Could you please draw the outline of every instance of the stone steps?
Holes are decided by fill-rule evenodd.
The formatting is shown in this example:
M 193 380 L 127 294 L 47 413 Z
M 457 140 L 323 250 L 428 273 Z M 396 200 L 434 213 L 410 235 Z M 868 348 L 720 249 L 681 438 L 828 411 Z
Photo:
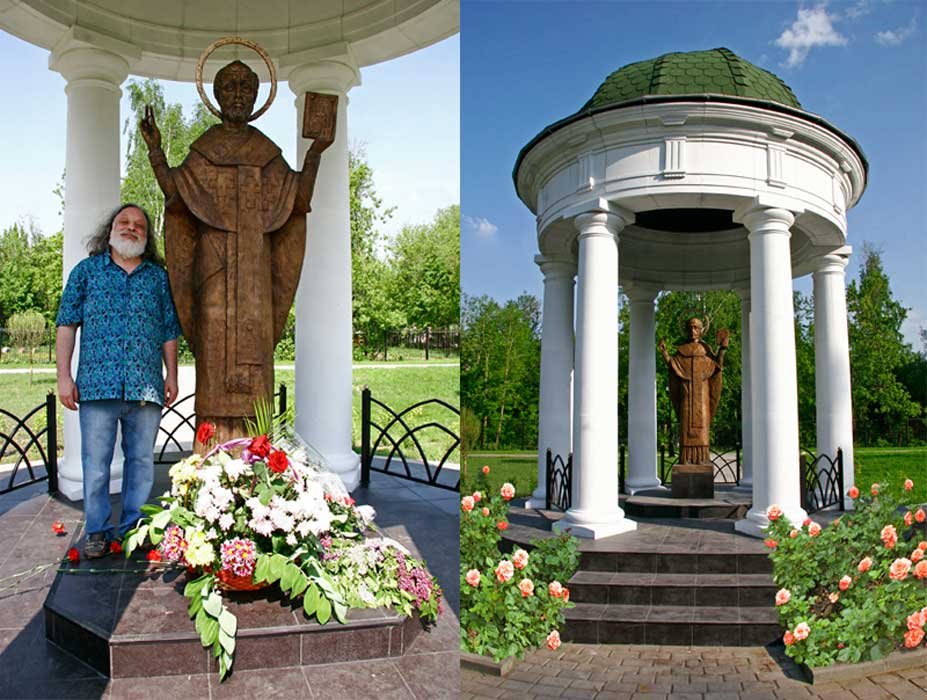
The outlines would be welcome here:
M 612 605 L 692 606 L 699 607 L 726 606 L 751 607 L 766 607 L 772 604 L 777 589 L 770 574 L 656 574 L 637 572 L 617 572 L 579 571 L 569 582 L 572 601 L 579 603 L 602 603 Z

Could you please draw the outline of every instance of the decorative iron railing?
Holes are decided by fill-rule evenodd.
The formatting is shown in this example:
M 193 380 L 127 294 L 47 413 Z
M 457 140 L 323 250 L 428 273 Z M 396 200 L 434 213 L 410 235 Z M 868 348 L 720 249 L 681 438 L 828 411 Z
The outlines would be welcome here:
M 565 462 L 561 455 L 553 455 L 551 449 L 547 449 L 546 454 L 546 510 L 559 510 L 564 512 L 570 508 L 571 504 L 572 482 L 572 454 L 567 455 Z
M 12 424 L 6 429 L 0 428 L 0 465 L 11 465 L 8 476 L 4 471 L 0 477 L 0 495 L 42 481 L 48 481 L 48 494 L 55 494 L 58 490 L 57 457 L 57 426 L 56 397 L 54 393 L 50 393 L 43 404 L 37 406 L 21 418 L 6 410 L 0 408 L 0 415 Z M 40 421 L 33 420 L 44 412 L 45 421 L 43 427 Z M 19 478 L 22 474 L 28 474 L 27 478 Z M 31 420 L 38 424 L 30 427 Z M 40 469 L 44 469 L 44 474 L 39 474 Z
M 459 418 L 460 410 L 439 399 L 430 399 L 419 402 L 397 412 L 373 397 L 368 387 L 364 387 L 362 394 L 361 468 L 361 485 L 369 486 L 370 472 L 374 471 L 445 489 L 460 492 L 459 474 L 453 485 L 439 479 L 450 456 L 460 444 L 460 436 L 448 427 L 433 420 L 414 426 L 410 426 L 409 416 L 419 409 L 431 405 L 443 407 Z M 419 434 L 427 430 L 436 430 L 451 438 L 451 442 L 435 465 L 431 463 L 419 439 Z M 385 424 L 376 423 L 372 416 L 372 409 L 375 404 L 387 415 Z M 403 445 L 410 443 L 418 459 L 410 461 L 403 449 Z M 382 466 L 373 464 L 378 451 L 387 451 Z M 401 464 L 401 470 L 389 471 L 395 460 Z
M 816 455 L 803 448 L 800 453 L 799 460 L 800 465 L 801 505 L 804 510 L 810 514 L 832 506 L 838 506 L 840 510 L 844 510 L 845 506 L 843 498 L 844 488 L 844 469 L 842 448 L 838 448 L 834 459 L 825 454 Z
M 730 449 L 710 450 L 710 460 L 714 467 L 714 480 L 715 484 L 739 485 L 742 476 L 741 447 L 737 445 Z M 659 455 L 659 473 L 661 484 L 665 486 L 670 480 L 673 466 L 679 463 L 679 458 L 674 452 L 672 446 L 661 445 Z

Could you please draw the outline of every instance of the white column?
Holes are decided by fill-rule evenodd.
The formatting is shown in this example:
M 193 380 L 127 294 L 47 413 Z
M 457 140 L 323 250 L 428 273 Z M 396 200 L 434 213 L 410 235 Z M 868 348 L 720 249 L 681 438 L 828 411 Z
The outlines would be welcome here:
M 321 453 L 349 491 L 358 485 L 360 474 L 359 456 L 352 451 L 352 302 L 348 153 L 347 92 L 361 82 L 357 66 L 342 61 L 323 61 L 295 67 L 288 76 L 290 88 L 296 96 L 297 122 L 297 168 L 301 165 L 310 141 L 301 137 L 305 93 L 309 91 L 336 94 L 339 98 L 335 140 L 322 157 L 311 205 L 312 211 L 307 218 L 307 248 L 296 298 L 295 427 L 300 436 Z
M 76 47 L 51 55 L 49 64 L 51 69 L 60 73 L 66 80 L 67 109 L 66 162 L 63 261 L 63 276 L 66 281 L 73 267 L 88 254 L 83 241 L 120 202 L 120 85 L 128 75 L 128 64 L 121 56 L 96 48 Z M 63 424 L 64 455 L 59 461 L 59 490 L 70 500 L 82 499 L 82 482 L 80 428 L 77 413 L 60 407 Z M 121 441 L 117 438 L 117 444 L 111 471 L 110 491 L 121 491 L 122 473 Z M 78 353 L 75 349 L 72 370 L 76 378 Z
M 637 285 L 631 286 L 626 285 L 625 290 L 630 302 L 630 338 L 628 416 L 628 474 L 625 487 L 630 494 L 649 489 L 663 489 L 657 471 L 657 428 L 656 395 L 655 315 L 654 302 L 658 290 Z
M 618 436 L 617 413 L 618 387 L 618 234 L 627 222 L 615 214 L 599 212 L 579 215 L 576 219 L 579 236 L 576 348 L 575 355 L 573 435 L 574 439 L 572 505 L 562 520 L 555 524 L 554 531 L 570 530 L 573 535 L 597 539 L 636 529 L 636 523 L 626 519 L 618 503 Z
M 843 450 L 844 478 L 844 492 L 842 496 L 847 507 L 852 508 L 853 501 L 845 493 L 854 483 L 854 466 L 851 383 L 845 286 L 845 271 L 848 261 L 848 248 L 821 257 L 817 268 L 813 274 L 814 296 L 816 404 L 817 453 L 835 458 L 838 447 Z
M 769 505 L 777 504 L 792 523 L 801 523 L 806 515 L 800 504 L 797 381 L 789 228 L 795 220 L 793 214 L 785 209 L 756 207 L 742 216 L 749 233 L 751 276 L 751 308 L 750 321 L 752 425 L 754 469 L 753 478 L 753 504 L 745 519 L 734 523 L 737 530 L 753 536 L 764 536 L 762 528 L 769 524 L 765 513 Z
M 538 485 L 526 504 L 528 508 L 546 508 L 546 452 L 549 448 L 555 456 L 559 454 L 565 462 L 572 449 L 572 385 L 574 338 L 573 321 L 575 262 L 572 258 L 539 255 L 534 258 L 544 276 L 539 409 L 538 454 Z
M 753 446 L 752 423 L 751 382 L 750 357 L 750 316 L 751 310 L 750 289 L 737 289 L 741 302 L 741 365 L 742 369 L 741 384 L 741 412 L 742 416 L 741 441 L 742 445 L 741 454 L 742 475 L 738 488 L 749 491 L 753 489 Z

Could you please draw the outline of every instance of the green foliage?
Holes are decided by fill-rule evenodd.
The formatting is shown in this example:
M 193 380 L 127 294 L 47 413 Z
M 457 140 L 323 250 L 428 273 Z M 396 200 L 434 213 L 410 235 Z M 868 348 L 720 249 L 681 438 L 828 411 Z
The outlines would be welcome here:
M 63 236 L 61 232 L 45 237 L 31 222 L 27 225 L 18 222 L 0 233 L 0 269 L 4 270 L 0 278 L 0 327 L 5 327 L 11 315 L 30 310 L 38 310 L 50 325 L 54 323 L 62 290 L 62 254 Z
M 578 558 L 575 541 L 569 535 L 531 544 L 537 547 L 530 554 L 520 549 L 511 555 L 501 555 L 498 546 L 501 539 L 499 524 L 507 527 L 509 505 L 498 490 L 489 491 L 488 476 L 481 471 L 476 478 L 477 492 L 463 498 L 460 519 L 461 648 L 466 651 L 491 656 L 497 661 L 510 656 L 522 656 L 525 650 L 539 646 L 564 624 L 563 610 L 573 606 L 568 601 L 568 591 L 561 587 L 575 571 Z
M 779 587 L 788 591 L 789 600 L 778 607 L 781 624 L 788 630 L 786 652 L 798 661 L 816 667 L 842 662 L 880 659 L 892 650 L 904 648 L 909 616 L 927 607 L 927 564 L 923 560 L 927 537 L 924 525 L 917 523 L 919 507 L 912 491 L 904 490 L 897 484 L 880 484 L 873 490 L 877 495 L 860 494 L 856 501 L 856 510 L 845 514 L 817 534 L 817 524 L 800 525 L 791 523 L 783 516 L 772 522 L 767 531 L 774 569 L 773 577 Z M 795 631 L 802 622 L 811 627 L 807 639 L 797 639 Z M 908 567 L 904 575 L 890 575 L 893 565 L 896 569 Z M 867 557 L 871 564 L 870 569 L 861 564 Z
M 537 440 L 537 406 L 539 394 L 540 348 L 539 328 L 540 310 L 537 299 L 529 295 L 524 295 L 501 306 L 489 297 L 464 297 L 462 315 L 461 358 L 461 388 L 465 406 L 478 417 L 480 425 L 478 443 L 481 448 L 489 446 L 495 449 L 506 446 L 535 447 Z

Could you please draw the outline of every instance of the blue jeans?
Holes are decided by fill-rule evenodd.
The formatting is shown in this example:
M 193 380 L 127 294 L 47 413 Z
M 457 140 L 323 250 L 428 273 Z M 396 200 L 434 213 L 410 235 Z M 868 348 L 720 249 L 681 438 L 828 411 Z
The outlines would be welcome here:
M 161 408 L 157 403 L 116 400 L 95 400 L 82 402 L 79 408 L 84 506 L 87 536 L 103 531 L 108 539 L 112 539 L 114 528 L 110 523 L 111 511 L 109 488 L 111 463 L 114 452 L 118 422 L 122 427 L 122 445 L 124 456 L 122 495 L 122 514 L 118 530 L 119 538 L 133 528 L 142 515 L 140 509 L 149 498 L 154 478 L 153 449 L 161 418 Z

